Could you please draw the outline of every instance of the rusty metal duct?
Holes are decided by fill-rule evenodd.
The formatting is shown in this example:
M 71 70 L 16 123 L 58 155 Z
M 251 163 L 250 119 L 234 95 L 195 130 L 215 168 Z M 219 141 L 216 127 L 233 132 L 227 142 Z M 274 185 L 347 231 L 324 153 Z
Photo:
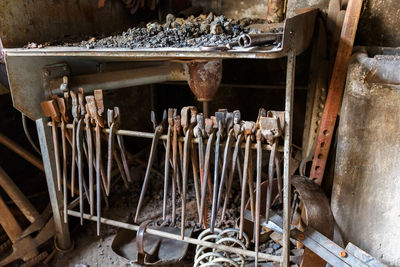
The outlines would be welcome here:
M 222 60 L 212 60 L 208 61 L 204 60 L 195 60 L 184 64 L 186 77 L 191 90 L 199 101 L 203 103 L 203 112 L 205 117 L 208 118 L 208 102 L 212 101 L 220 85 L 222 77 Z

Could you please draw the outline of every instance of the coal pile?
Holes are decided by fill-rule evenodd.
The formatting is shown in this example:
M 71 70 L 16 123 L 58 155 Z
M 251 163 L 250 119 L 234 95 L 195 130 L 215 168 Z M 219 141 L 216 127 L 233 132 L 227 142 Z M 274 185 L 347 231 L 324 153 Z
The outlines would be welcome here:
M 158 48 L 169 47 L 176 48 L 210 46 L 217 46 L 235 43 L 240 35 L 246 33 L 260 33 L 255 29 L 251 29 L 250 25 L 254 24 L 265 23 L 266 20 L 245 18 L 238 20 L 230 19 L 225 16 L 216 16 L 211 13 L 208 15 L 203 14 L 196 17 L 190 15 L 187 19 L 179 18 L 171 14 L 167 14 L 165 23 L 154 22 L 150 22 L 144 27 L 131 28 L 119 35 L 111 36 L 99 39 L 93 38 L 72 45 L 91 49 L 96 48 L 127 48 L 131 49 L 138 48 Z M 70 46 L 71 44 L 63 44 Z

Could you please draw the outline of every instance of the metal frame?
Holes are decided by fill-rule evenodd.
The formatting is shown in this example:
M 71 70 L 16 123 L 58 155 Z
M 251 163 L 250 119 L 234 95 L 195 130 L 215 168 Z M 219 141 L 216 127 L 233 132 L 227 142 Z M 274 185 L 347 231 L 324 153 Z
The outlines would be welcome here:
M 292 141 L 292 125 L 294 85 L 296 56 L 305 50 L 309 45 L 313 32 L 316 10 L 312 10 L 286 20 L 284 28 L 284 34 L 282 48 L 274 51 L 253 51 L 207 52 L 189 49 L 124 50 L 125 49 L 111 50 L 102 49 L 92 50 L 77 48 L 15 49 L 6 49 L 6 62 L 9 75 L 11 91 L 13 96 L 14 106 L 28 115 L 33 114 L 41 114 L 39 105 L 34 107 L 30 105 L 28 110 L 25 109 L 28 102 L 45 100 L 45 92 L 37 85 L 42 83 L 41 67 L 59 62 L 64 60 L 74 68 L 82 69 L 82 61 L 85 68 L 89 61 L 92 67 L 101 62 L 130 61 L 153 61 L 207 59 L 243 58 L 262 59 L 269 59 L 281 57 L 287 57 L 286 89 L 285 106 L 285 142 L 283 150 L 284 154 L 284 219 L 283 252 L 282 256 L 274 256 L 258 252 L 258 258 L 280 262 L 282 266 L 290 267 L 290 205 L 291 187 L 290 164 Z M 47 124 L 47 120 L 41 118 L 36 121 L 49 192 L 56 228 L 57 245 L 63 249 L 70 248 L 71 242 L 68 226 L 63 220 L 61 194 L 55 187 L 55 163 L 52 154 L 53 146 L 51 140 L 51 132 Z M 102 223 L 137 231 L 138 226 L 101 218 Z M 142 137 L 154 137 L 151 135 L 138 132 L 120 130 L 117 134 Z M 147 233 L 168 237 L 163 232 L 147 229 Z M 255 252 L 247 250 L 238 251 L 244 255 L 255 257 Z M 198 239 L 186 238 L 182 241 L 194 244 L 200 244 Z M 94 220 L 98 218 L 85 214 L 84 218 L 88 220 Z M 71 217 L 77 215 L 75 211 L 69 209 L 68 213 Z M 233 248 L 217 246 L 229 252 Z M 215 244 L 207 242 L 204 246 L 215 247 Z M 263 147 L 268 150 L 268 145 Z M 37 72 L 31 72 L 34 68 Z M 173 235 L 167 238 L 175 238 Z
M 259 259 L 281 262 L 282 266 L 290 266 L 290 219 L 291 187 L 290 164 L 292 141 L 292 124 L 293 108 L 294 84 L 296 57 L 296 52 L 295 48 L 288 49 L 287 58 L 286 91 L 285 104 L 285 140 L 284 147 L 278 149 L 284 153 L 284 173 L 283 177 L 284 181 L 284 228 L 283 241 L 284 243 L 282 256 L 275 256 L 263 253 L 258 253 Z M 63 222 L 61 194 L 55 187 L 55 164 L 51 151 L 52 150 L 51 133 L 47 123 L 42 119 L 38 119 L 36 122 L 46 173 L 46 177 L 57 230 L 57 241 L 62 248 L 67 248 L 71 243 L 67 224 Z M 140 228 L 138 226 L 100 217 L 101 223 L 136 231 Z M 135 137 L 146 138 L 153 138 L 153 134 L 135 131 L 119 130 L 116 134 Z M 218 245 L 218 248 L 229 252 L 240 253 L 247 256 L 254 257 L 256 252 L 248 250 L 239 250 L 224 246 L 222 247 Z M 209 242 L 204 242 L 193 238 L 185 237 L 183 242 L 215 248 L 216 244 Z M 148 229 L 147 232 L 154 235 L 181 240 L 181 237 L 155 230 Z M 80 213 L 69 209 L 67 215 L 80 217 Z M 84 219 L 93 221 L 97 221 L 97 217 L 84 214 Z M 268 145 L 263 145 L 263 149 L 268 150 L 272 148 Z M 166 139 L 166 136 L 161 136 L 161 140 Z M 252 148 L 255 149 L 257 145 L 253 144 Z M 291 38 L 295 38 L 294 31 Z M 67 125 L 68 129 L 73 125 Z M 106 133 L 110 129 L 104 129 Z M 196 142 L 195 138 L 192 142 Z

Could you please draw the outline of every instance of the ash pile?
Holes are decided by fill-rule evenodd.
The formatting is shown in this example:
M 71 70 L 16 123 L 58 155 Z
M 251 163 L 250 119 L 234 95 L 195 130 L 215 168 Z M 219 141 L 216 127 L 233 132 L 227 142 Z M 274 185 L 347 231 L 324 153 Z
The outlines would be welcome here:
M 267 20 L 259 19 L 244 18 L 239 20 L 230 19 L 223 15 L 217 16 L 211 13 L 208 15 L 203 14 L 196 17 L 190 16 L 186 19 L 180 18 L 170 14 L 166 15 L 166 20 L 164 24 L 157 22 L 150 22 L 144 27 L 131 28 L 119 35 L 111 36 L 100 39 L 93 38 L 72 45 L 83 47 L 90 49 L 97 48 L 127 48 L 131 49 L 140 48 L 161 48 L 168 47 L 177 48 L 190 47 L 213 46 L 225 45 L 233 43 L 237 43 L 239 36 L 246 33 L 260 33 L 260 31 L 249 26 L 253 24 L 262 24 Z

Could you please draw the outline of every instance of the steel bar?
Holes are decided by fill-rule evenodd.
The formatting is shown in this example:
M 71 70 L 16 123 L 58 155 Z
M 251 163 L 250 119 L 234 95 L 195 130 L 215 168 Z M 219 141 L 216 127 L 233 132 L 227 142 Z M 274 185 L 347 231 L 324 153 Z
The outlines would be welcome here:
M 170 81 L 185 81 L 186 77 L 183 70 L 182 64 L 174 62 L 168 62 L 155 66 L 151 66 L 139 68 L 104 72 L 100 73 L 71 76 L 69 81 L 71 90 L 76 90 L 80 88 L 84 88 L 86 94 L 93 92 L 95 89 L 100 88 L 107 90 L 119 88 L 124 88 Z M 58 88 L 61 82 L 55 83 L 56 88 L 52 88 L 52 94 L 60 94 L 63 92 Z
M 6 136 L 2 133 L 0 133 L 0 143 L 1 143 L 29 162 L 36 167 L 42 171 L 44 171 L 44 169 L 42 161 L 33 155 L 22 147 Z
M 57 245 L 62 249 L 68 249 L 71 245 L 71 241 L 68 227 L 68 223 L 63 223 L 63 215 L 61 211 L 61 208 L 63 204 L 61 192 L 57 191 L 55 186 L 56 180 L 56 174 L 54 158 L 52 157 L 53 153 L 53 148 L 51 140 L 51 132 L 49 128 L 45 126 L 46 124 L 43 119 L 37 119 L 36 123 L 40 144 L 40 146 L 44 164 L 46 177 L 53 214 Z
M 146 233 L 157 236 L 179 241 L 181 241 L 192 244 L 197 245 L 203 246 L 220 250 L 249 257 L 255 257 L 255 252 L 234 247 L 227 246 L 197 239 L 185 236 L 183 240 L 182 240 L 180 235 L 174 234 L 169 233 L 155 229 L 147 228 Z M 135 231 L 139 231 L 139 226 L 131 224 L 121 222 L 105 218 L 100 218 L 101 223 L 112 226 L 129 230 Z M 258 253 L 258 258 L 263 260 L 268 261 L 280 262 L 281 257 L 262 253 Z M 97 217 L 84 213 L 84 219 L 92 221 L 97 221 Z M 72 210 L 68 210 L 68 215 L 75 217 L 80 217 L 80 213 Z
M 282 265 L 285 267 L 290 267 L 290 222 L 291 188 L 290 162 L 291 158 L 292 136 L 293 97 L 294 93 L 295 68 L 296 60 L 296 52 L 293 48 L 288 51 L 287 61 L 286 86 L 285 106 L 284 145 L 284 157 L 283 180 L 283 216 L 284 220 L 283 227 L 283 242 Z M 295 42 L 295 36 L 292 35 L 292 41 Z
M 239 84 L 235 83 L 231 84 L 225 83 L 221 83 L 219 87 L 220 88 L 237 88 L 256 89 L 285 89 L 285 85 L 270 85 L 266 84 L 262 85 L 248 84 Z M 180 82 L 168 81 L 169 82 L 165 82 L 162 84 L 173 85 L 177 85 L 186 86 L 188 85 L 184 82 Z M 296 84 L 295 89 L 296 90 L 307 90 L 307 86 L 297 85 Z M 204 111 L 204 106 L 206 102 L 203 102 L 203 109 Z
M 349 64 L 355 38 L 358 23 L 363 3 L 363 0 L 350 0 L 346 11 L 336 58 L 324 111 L 322 117 L 315 150 L 313 162 L 310 174 L 310 178 L 314 180 L 317 183 L 321 185 L 332 139 L 344 89 L 347 70 Z

